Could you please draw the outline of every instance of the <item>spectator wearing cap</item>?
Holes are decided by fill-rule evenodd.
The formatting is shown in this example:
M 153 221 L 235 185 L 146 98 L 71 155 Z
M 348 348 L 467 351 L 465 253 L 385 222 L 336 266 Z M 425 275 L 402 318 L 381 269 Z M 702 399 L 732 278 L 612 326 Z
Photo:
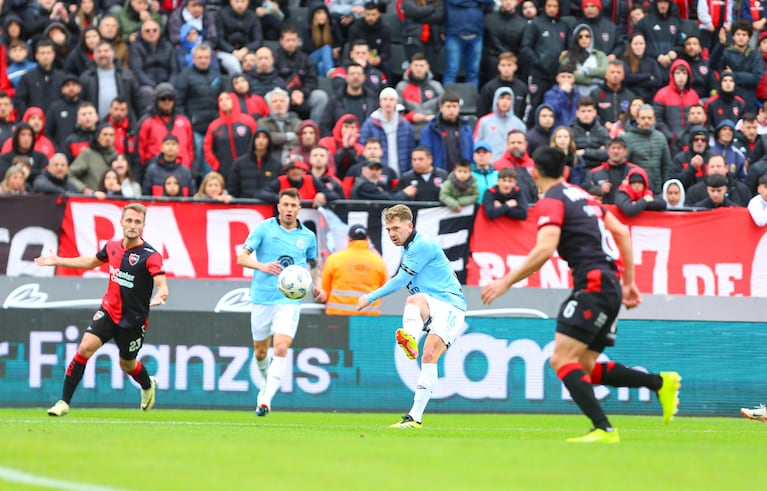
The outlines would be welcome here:
M 155 88 L 161 83 L 171 82 L 177 73 L 177 66 L 173 46 L 162 34 L 160 23 L 153 19 L 148 19 L 141 26 L 138 39 L 130 44 L 130 52 L 129 65 L 135 76 L 140 86 L 140 104 L 142 108 L 147 109 L 151 107 L 155 97 Z
M 729 200 L 737 206 L 747 206 L 751 197 L 751 193 L 747 186 L 734 178 L 728 169 L 723 156 L 717 153 L 713 153 L 706 164 L 704 170 L 705 177 L 694 185 L 686 189 L 685 206 L 695 206 L 707 197 L 707 190 L 706 177 L 716 174 L 722 175 L 725 180 L 726 193 Z
M 350 194 L 350 199 L 355 200 L 375 200 L 406 201 L 412 199 L 416 190 L 414 186 L 407 190 L 408 195 L 404 189 L 396 192 L 391 191 L 382 178 L 383 170 L 383 165 L 380 159 L 371 157 L 363 161 L 359 170 L 359 174 L 355 179 Z
M 72 74 L 66 74 L 62 79 L 60 93 L 61 91 L 61 97 L 51 103 L 46 112 L 46 134 L 51 139 L 58 150 L 63 151 L 66 147 L 66 138 L 74 132 L 77 122 L 78 107 L 82 101 L 81 96 L 81 85 L 78 77 Z
M 707 209 L 715 209 L 723 207 L 739 206 L 729 199 L 728 194 L 727 180 L 725 176 L 718 174 L 711 174 L 705 178 L 705 182 L 707 197 L 704 199 L 694 204 L 695 207 Z
M 271 135 L 266 129 L 256 129 L 248 152 L 233 162 L 227 181 L 227 192 L 237 198 L 258 199 L 269 203 L 273 198 L 271 190 L 271 185 L 283 171 L 280 163 L 272 157 L 271 148 Z
M 646 210 L 662 211 L 666 209 L 666 203 L 661 197 L 656 197 L 649 187 L 649 183 L 646 172 L 642 169 L 637 167 L 630 170 L 624 184 L 620 185 L 615 195 L 615 204 L 626 216 L 633 217 Z
M 164 196 L 164 184 L 167 177 L 173 174 L 177 178 L 180 188 L 180 196 L 187 197 L 193 196 L 196 192 L 196 187 L 195 182 L 189 169 L 181 163 L 179 152 L 179 140 L 175 135 L 169 134 L 163 138 L 162 143 L 161 150 L 155 158 L 149 160 L 147 164 L 142 186 L 142 193 L 147 196 Z
M 746 175 L 745 156 L 734 146 L 735 124 L 731 120 L 725 119 L 716 126 L 714 137 L 714 141 L 711 146 L 712 152 L 720 154 L 724 157 L 729 173 L 741 182 L 745 181 Z
M 192 122 L 176 107 L 176 89 L 169 83 L 165 82 L 157 85 L 155 92 L 155 101 L 153 107 L 140 122 L 138 128 L 138 149 L 141 168 L 145 169 L 148 161 L 157 156 L 161 149 L 164 136 L 171 135 L 176 137 L 179 143 L 178 156 L 182 165 L 191 170 L 195 158 L 194 149 L 194 136 Z M 138 180 L 142 174 L 137 173 Z
M 399 96 L 395 88 L 387 87 L 379 93 L 379 101 L 380 107 L 376 110 L 363 122 L 360 132 L 360 143 L 364 145 L 366 140 L 371 137 L 375 137 L 381 142 L 383 150 L 382 163 L 395 171 L 399 176 L 407 172 L 412 168 L 411 159 L 412 152 L 415 147 L 415 133 L 409 122 L 397 112 L 397 107 Z
M 757 227 L 764 227 L 767 223 L 767 174 L 763 174 L 758 181 L 757 194 L 750 199 L 748 206 L 749 213 Z
M 589 190 L 597 188 L 602 196 L 602 202 L 606 204 L 614 204 L 616 191 L 626 178 L 632 169 L 639 167 L 627 161 L 626 157 L 628 152 L 627 146 L 625 142 L 622 138 L 615 138 L 610 141 L 606 147 L 608 159 L 600 165 L 592 169 L 587 173 L 583 188 Z
M 481 203 L 486 189 L 490 188 L 496 184 L 498 177 L 498 171 L 492 166 L 493 159 L 492 147 L 489 142 L 482 140 L 475 142 L 474 147 L 472 169 L 472 174 L 478 186 L 478 197 L 476 203 Z
M 292 159 L 288 159 L 283 165 L 282 169 L 283 173 L 274 181 L 270 184 L 270 189 L 272 193 L 271 202 L 277 203 L 279 194 L 282 190 L 290 188 L 295 188 L 299 195 L 302 201 L 311 201 L 314 208 L 327 204 L 327 199 L 324 193 L 324 188 L 322 184 L 313 174 L 309 173 L 310 167 L 304 162 L 297 158 Z
M 97 188 L 100 178 L 109 168 L 117 153 L 114 146 L 115 138 L 115 130 L 109 123 L 100 123 L 97 128 L 95 134 L 88 147 L 84 148 L 70 165 L 69 175 L 79 192 L 86 194 L 93 194 Z
M 279 162 L 284 163 L 291 151 L 297 148 L 299 144 L 298 135 L 298 131 L 302 121 L 297 117 L 295 113 L 289 112 L 289 94 L 284 90 L 279 88 L 275 88 L 266 94 L 265 98 L 269 108 L 269 115 L 258 120 L 258 128 L 268 130 L 271 136 L 271 149 L 274 159 Z
M 459 160 L 466 160 L 471 161 L 473 150 L 473 130 L 467 118 L 460 116 L 461 100 L 459 93 L 452 91 L 446 91 L 440 98 L 440 112 L 426 126 L 421 135 L 420 144 L 430 149 L 433 155 L 435 167 L 451 172 Z M 505 116 L 513 116 L 511 109 L 513 102 L 513 97 L 508 95 Z M 524 129 L 524 125 L 518 120 L 519 125 Z
M 377 316 L 381 314 L 380 308 L 381 300 L 378 300 L 362 311 L 356 309 L 357 299 L 361 295 L 374 290 L 382 286 L 388 278 L 386 266 L 380 255 L 370 247 L 367 229 L 362 225 L 357 224 L 350 227 L 348 233 L 348 243 L 346 249 L 331 254 L 326 260 L 322 270 L 322 289 L 327 292 L 326 315 L 339 315 L 343 316 L 358 315 Z

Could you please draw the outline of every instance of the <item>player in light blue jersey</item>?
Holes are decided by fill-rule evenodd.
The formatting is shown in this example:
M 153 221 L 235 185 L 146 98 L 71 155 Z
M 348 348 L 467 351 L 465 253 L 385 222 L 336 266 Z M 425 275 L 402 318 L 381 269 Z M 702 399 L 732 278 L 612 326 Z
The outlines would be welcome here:
M 410 294 L 403 310 L 402 327 L 395 332 L 396 341 L 410 359 L 418 358 L 419 351 L 415 336 L 422 330 L 428 332 L 421 359 L 421 372 L 418 379 L 412 407 L 399 423 L 392 424 L 391 428 L 414 429 L 422 428 L 422 417 L 438 378 L 437 362 L 457 336 L 463 325 L 467 304 L 460 285 L 444 252 L 434 238 L 417 233 L 414 228 L 412 211 L 406 205 L 396 205 L 384 211 L 384 219 L 387 232 L 393 244 L 402 247 L 402 259 L 398 272 L 380 288 L 358 298 L 357 310 L 363 309 L 375 301 L 405 286 Z
M 293 187 L 280 192 L 277 206 L 278 216 L 265 220 L 257 225 L 249 235 L 237 259 L 237 264 L 254 270 L 250 294 L 252 303 L 251 328 L 256 363 L 263 376 L 265 382 L 258 394 L 256 416 L 266 416 L 271 409 L 271 401 L 279 388 L 287 363 L 286 357 L 297 330 L 300 313 L 300 300 L 291 300 L 282 295 L 277 286 L 277 277 L 282 269 L 290 265 L 309 266 L 312 274 L 314 295 L 317 302 L 324 303 L 327 295 L 321 288 L 321 272 L 318 259 L 317 241 L 314 233 L 303 226 L 297 219 L 301 206 L 300 197 Z M 270 340 L 274 336 L 272 360 L 267 357 Z

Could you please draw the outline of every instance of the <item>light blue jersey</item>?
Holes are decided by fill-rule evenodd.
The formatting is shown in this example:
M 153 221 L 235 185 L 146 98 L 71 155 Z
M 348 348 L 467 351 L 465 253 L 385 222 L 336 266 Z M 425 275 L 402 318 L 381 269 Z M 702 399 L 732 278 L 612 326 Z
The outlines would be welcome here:
M 246 240 L 244 247 L 255 254 L 258 261 L 264 263 L 279 261 L 283 268 L 293 264 L 306 267 L 308 261 L 317 259 L 317 243 L 315 234 L 299 223 L 297 228 L 290 230 L 283 228 L 275 216 L 262 222 L 255 227 Z M 252 303 L 260 305 L 291 304 L 300 302 L 300 300 L 291 300 L 282 295 L 277 286 L 277 276 L 254 270 L 250 293 Z
M 422 293 L 444 302 L 462 311 L 466 311 L 467 303 L 458 280 L 446 255 L 435 239 L 415 232 L 403 247 L 400 267 L 396 275 L 380 288 L 367 295 L 367 299 L 371 303 L 404 287 L 412 294 Z

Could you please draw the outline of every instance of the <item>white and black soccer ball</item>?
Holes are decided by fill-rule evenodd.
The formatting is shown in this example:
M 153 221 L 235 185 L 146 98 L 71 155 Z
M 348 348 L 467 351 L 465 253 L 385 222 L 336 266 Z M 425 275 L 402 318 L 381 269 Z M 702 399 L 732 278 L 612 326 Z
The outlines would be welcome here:
M 298 265 L 292 265 L 283 269 L 278 278 L 278 287 L 281 293 L 287 298 L 295 300 L 304 298 L 310 291 L 312 284 L 312 279 L 310 274 L 306 268 Z

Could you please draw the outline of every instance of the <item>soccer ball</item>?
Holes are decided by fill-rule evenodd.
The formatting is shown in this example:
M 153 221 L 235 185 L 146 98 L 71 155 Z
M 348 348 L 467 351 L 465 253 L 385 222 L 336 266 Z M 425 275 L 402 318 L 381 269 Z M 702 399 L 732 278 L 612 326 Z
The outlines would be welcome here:
M 311 275 L 304 266 L 292 265 L 283 269 L 278 278 L 278 287 L 281 293 L 286 297 L 294 300 L 301 299 L 307 295 L 311 289 L 312 283 Z

